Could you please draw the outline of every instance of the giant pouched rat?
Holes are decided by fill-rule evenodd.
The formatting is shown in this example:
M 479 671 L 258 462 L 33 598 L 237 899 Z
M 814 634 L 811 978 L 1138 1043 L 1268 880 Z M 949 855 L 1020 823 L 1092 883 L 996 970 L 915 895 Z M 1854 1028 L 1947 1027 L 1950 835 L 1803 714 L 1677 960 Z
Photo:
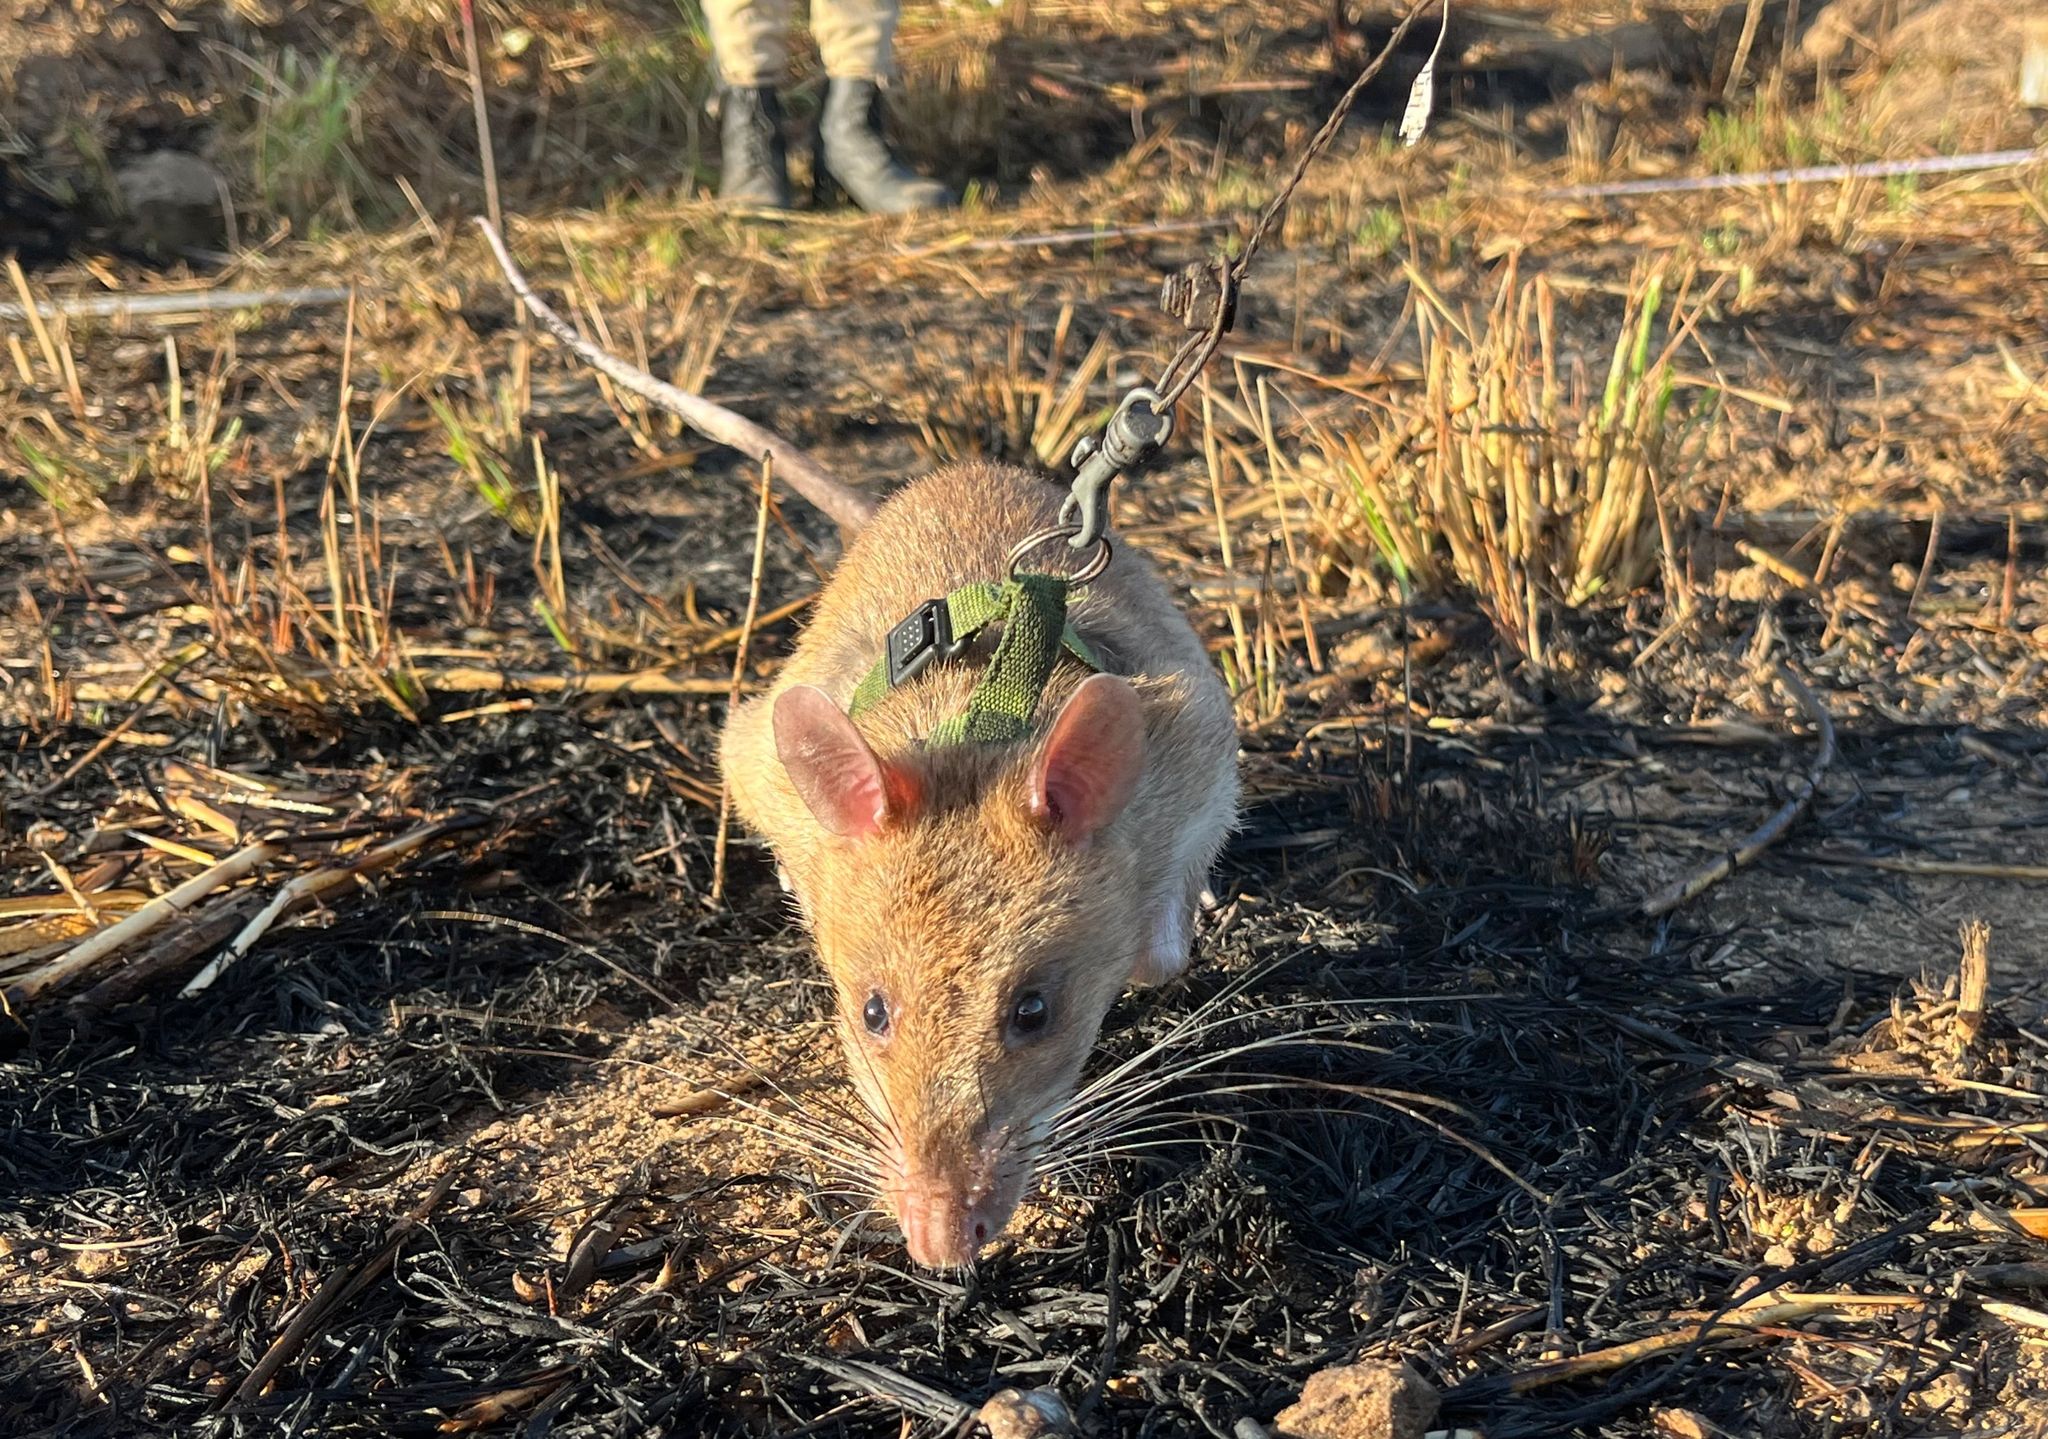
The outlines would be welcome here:
M 538 301 L 487 228 L 509 280 L 539 319 L 588 363 L 711 436 L 774 463 L 775 473 L 840 524 L 846 547 L 791 655 L 765 693 L 736 707 L 727 720 L 720 760 L 737 812 L 770 846 L 831 979 L 850 1075 L 873 1116 L 882 1197 L 900 1221 L 912 1259 L 930 1267 L 967 1264 L 1012 1218 L 1053 1121 L 1072 1094 L 1106 1012 L 1126 983 L 1160 983 L 1187 965 L 1198 898 L 1237 812 L 1236 743 L 1231 702 L 1199 639 L 1147 560 L 1126 546 L 1073 600 L 1068 618 L 1100 668 L 1065 657 L 1054 667 L 1022 740 L 930 744 L 935 726 L 960 713 L 989 659 L 987 638 L 888 690 L 855 720 L 847 707 L 894 627 L 926 601 L 1007 575 L 1012 546 L 1056 523 L 1063 491 L 1013 465 L 952 465 L 904 486 L 879 507 L 773 434 L 591 346 Z

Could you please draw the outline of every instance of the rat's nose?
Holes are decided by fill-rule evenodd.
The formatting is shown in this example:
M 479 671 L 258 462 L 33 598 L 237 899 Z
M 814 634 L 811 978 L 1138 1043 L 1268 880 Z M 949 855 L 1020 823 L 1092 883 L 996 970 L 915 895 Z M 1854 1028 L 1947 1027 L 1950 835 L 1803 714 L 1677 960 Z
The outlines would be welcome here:
M 962 1189 L 942 1184 L 912 1185 L 899 1190 L 893 1197 L 910 1257 L 915 1263 L 928 1268 L 952 1268 L 966 1266 L 999 1231 L 1003 1222 L 987 1197 L 972 1201 Z

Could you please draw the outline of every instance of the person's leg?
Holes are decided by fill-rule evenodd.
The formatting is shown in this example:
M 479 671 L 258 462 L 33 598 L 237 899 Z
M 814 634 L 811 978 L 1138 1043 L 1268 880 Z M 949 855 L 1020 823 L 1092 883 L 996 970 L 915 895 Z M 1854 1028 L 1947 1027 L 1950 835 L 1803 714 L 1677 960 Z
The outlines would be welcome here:
M 725 89 L 773 89 L 785 81 L 789 60 L 789 32 L 792 18 L 789 0 L 705 0 L 703 8 L 720 82 Z
M 826 95 L 820 112 L 816 171 L 821 180 L 837 182 L 863 210 L 894 213 L 946 207 L 954 202 L 946 187 L 917 176 L 895 158 L 882 134 L 879 82 L 891 69 L 891 50 L 898 12 L 897 0 L 811 0 L 813 31 L 827 75 Z
M 812 31 L 828 78 L 879 82 L 890 75 L 893 39 L 900 9 L 896 0 L 811 0 Z
M 788 0 L 705 0 L 704 11 L 721 84 L 720 115 L 722 164 L 719 195 L 726 202 L 782 209 L 790 205 L 781 110 L 776 89 L 788 71 L 790 10 Z

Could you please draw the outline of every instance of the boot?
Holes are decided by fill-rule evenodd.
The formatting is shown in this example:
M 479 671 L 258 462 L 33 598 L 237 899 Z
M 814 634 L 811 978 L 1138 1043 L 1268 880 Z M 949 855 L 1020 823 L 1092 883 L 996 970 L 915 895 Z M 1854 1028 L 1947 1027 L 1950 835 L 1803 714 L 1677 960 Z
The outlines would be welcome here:
M 760 208 L 789 209 L 792 203 L 786 164 L 786 151 L 782 128 L 782 109 L 773 87 L 726 88 L 720 101 L 722 167 L 718 194 L 722 203 Z
M 813 203 L 821 207 L 831 202 L 833 185 L 843 189 L 859 207 L 869 212 L 895 214 L 952 207 L 955 201 L 950 191 L 939 183 L 916 175 L 896 158 L 881 133 L 881 94 L 874 80 L 829 78 L 819 117 L 815 167 L 817 178 Z

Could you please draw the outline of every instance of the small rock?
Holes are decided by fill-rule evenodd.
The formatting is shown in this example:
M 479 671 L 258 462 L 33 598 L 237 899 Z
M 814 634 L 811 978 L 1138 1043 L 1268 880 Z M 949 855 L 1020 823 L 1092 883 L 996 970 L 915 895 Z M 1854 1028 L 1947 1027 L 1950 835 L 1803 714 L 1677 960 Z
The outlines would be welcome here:
M 1330 1368 L 1311 1376 L 1298 1401 L 1274 1418 L 1273 1432 L 1287 1439 L 1421 1439 L 1439 1410 L 1437 1391 L 1405 1364 L 1385 1361 Z
M 121 166 L 114 178 L 125 218 L 126 238 L 138 249 L 167 259 L 193 251 L 220 248 L 225 236 L 224 184 L 218 171 L 199 157 L 180 151 L 157 150 Z
M 1065 1436 L 1075 1433 L 1073 1416 L 1058 1392 L 1042 1388 L 1027 1390 L 1009 1388 L 998 1392 L 985 1402 L 977 1416 L 992 1439 L 1046 1439 L 1050 1436 Z

